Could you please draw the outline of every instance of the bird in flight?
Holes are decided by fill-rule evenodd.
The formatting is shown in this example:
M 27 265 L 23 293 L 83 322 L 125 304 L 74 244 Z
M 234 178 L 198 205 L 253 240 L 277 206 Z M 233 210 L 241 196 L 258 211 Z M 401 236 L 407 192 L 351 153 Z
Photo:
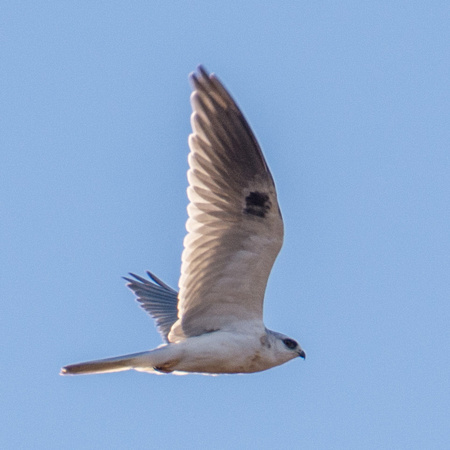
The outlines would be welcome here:
M 153 350 L 64 366 L 61 375 L 69 375 L 114 372 L 133 369 L 142 372 L 219 374 L 230 373 L 251 373 L 266 370 L 298 357 L 305 358 L 305 352 L 295 340 L 283 334 L 267 329 L 263 322 L 263 303 L 267 280 L 283 240 L 283 224 L 273 179 L 258 143 L 241 111 L 217 77 L 200 66 L 190 77 L 193 89 L 191 96 L 192 112 L 191 118 L 192 133 L 189 137 L 188 204 L 187 234 L 185 238 L 178 293 L 148 271 L 150 280 L 133 274 L 126 280 L 143 308 L 154 318 L 164 343 Z

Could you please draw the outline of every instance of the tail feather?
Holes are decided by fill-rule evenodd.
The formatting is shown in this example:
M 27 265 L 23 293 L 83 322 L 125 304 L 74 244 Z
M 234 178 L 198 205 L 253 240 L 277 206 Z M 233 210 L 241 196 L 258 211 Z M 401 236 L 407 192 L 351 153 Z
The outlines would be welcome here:
M 67 375 L 90 374 L 126 371 L 134 368 L 136 362 L 139 358 L 141 356 L 149 352 L 142 352 L 144 353 L 139 353 L 104 359 L 79 363 L 66 366 L 61 369 L 60 375 Z

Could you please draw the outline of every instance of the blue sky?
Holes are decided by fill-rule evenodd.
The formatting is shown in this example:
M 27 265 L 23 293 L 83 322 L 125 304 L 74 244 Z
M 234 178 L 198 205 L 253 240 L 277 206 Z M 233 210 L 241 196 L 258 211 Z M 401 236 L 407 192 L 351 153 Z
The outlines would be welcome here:
M 55 448 L 288 449 L 445 449 L 450 441 L 450 242 L 449 3 L 444 1 L 318 2 L 285 1 L 174 2 L 4 2 L 0 8 L 0 119 L 0 295 L 1 385 L 0 448 Z M 265 325 L 298 339 L 308 356 L 269 371 L 248 376 L 155 376 L 133 372 L 81 377 L 59 377 L 59 368 L 68 363 L 146 350 L 161 343 L 150 318 L 138 307 L 120 276 L 151 270 L 172 286 L 177 286 L 186 216 L 186 179 L 190 107 L 187 76 L 200 62 L 217 74 L 235 97 L 258 137 L 275 179 L 286 228 L 285 244 L 273 270 L 266 294 Z

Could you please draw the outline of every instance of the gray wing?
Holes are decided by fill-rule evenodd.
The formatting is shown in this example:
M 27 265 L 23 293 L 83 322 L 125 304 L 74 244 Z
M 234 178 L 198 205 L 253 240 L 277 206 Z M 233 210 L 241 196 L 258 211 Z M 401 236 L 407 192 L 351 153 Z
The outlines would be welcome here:
M 186 226 L 188 233 L 185 239 L 179 288 L 178 319 L 169 335 L 169 340 L 174 341 L 227 327 L 240 321 L 253 320 L 262 320 L 264 294 L 268 277 L 283 240 L 283 223 L 277 200 L 275 185 L 261 150 L 248 124 L 236 104 L 214 74 L 209 75 L 203 67 L 199 67 L 197 73 L 190 75 L 194 90 L 191 96 L 193 112 L 191 119 L 193 132 L 188 139 L 190 145 L 188 180 L 189 216 Z
M 128 281 L 127 287 L 131 289 L 136 296 L 140 306 L 148 312 L 156 322 L 158 330 L 165 341 L 168 342 L 168 335 L 174 323 L 177 319 L 177 312 L 178 293 L 150 272 L 146 272 L 153 282 L 134 274 L 129 274 L 136 279 L 124 277 L 125 280 Z

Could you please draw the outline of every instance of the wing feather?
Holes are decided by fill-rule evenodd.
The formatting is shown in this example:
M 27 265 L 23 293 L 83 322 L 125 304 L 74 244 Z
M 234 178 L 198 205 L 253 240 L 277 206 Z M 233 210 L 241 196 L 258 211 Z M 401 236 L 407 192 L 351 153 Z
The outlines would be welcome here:
M 178 317 L 177 305 L 178 299 L 176 291 L 163 282 L 151 272 L 146 272 L 153 282 L 134 274 L 130 274 L 134 279 L 126 277 L 123 278 L 128 282 L 127 286 L 133 291 L 140 306 L 150 314 L 156 322 L 158 330 L 166 342 L 168 342 L 168 336 L 173 324 L 177 321 Z
M 179 288 L 178 317 L 168 336 L 170 342 L 233 326 L 239 321 L 252 320 L 262 320 L 263 300 L 268 277 L 283 240 L 283 225 L 273 180 L 261 150 L 247 122 L 236 104 L 215 75 L 209 75 L 201 65 L 196 73 L 190 76 L 194 90 L 191 96 L 193 112 L 191 119 L 193 132 L 189 138 L 190 153 L 189 157 L 188 220 L 186 226 L 188 233 L 185 239 Z

